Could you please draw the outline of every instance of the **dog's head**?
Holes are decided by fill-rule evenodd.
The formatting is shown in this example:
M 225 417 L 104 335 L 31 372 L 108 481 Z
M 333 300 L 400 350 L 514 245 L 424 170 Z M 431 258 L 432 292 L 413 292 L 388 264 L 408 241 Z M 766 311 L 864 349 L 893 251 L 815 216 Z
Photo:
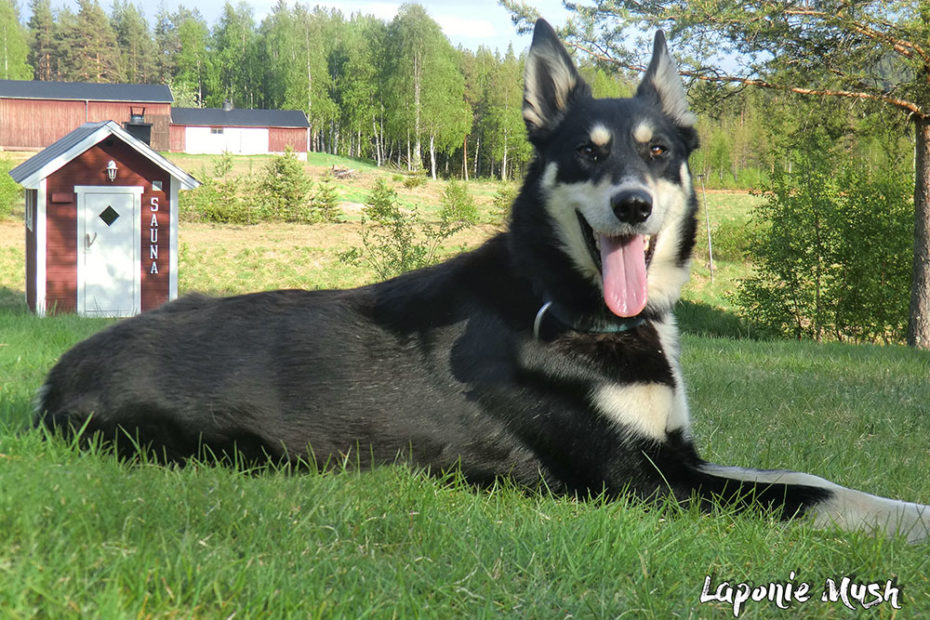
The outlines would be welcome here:
M 557 247 L 572 275 L 537 255 L 537 267 L 550 271 L 546 294 L 577 310 L 624 317 L 666 313 L 677 300 L 687 275 L 696 229 L 696 204 L 687 159 L 697 145 L 694 115 L 689 111 L 684 88 L 661 32 L 656 35 L 652 59 L 634 97 L 626 99 L 595 99 L 548 22 L 538 21 L 526 63 L 523 114 L 536 155 L 524 192 L 515 205 L 511 229 L 536 236 L 531 244 L 539 255 L 546 244 Z

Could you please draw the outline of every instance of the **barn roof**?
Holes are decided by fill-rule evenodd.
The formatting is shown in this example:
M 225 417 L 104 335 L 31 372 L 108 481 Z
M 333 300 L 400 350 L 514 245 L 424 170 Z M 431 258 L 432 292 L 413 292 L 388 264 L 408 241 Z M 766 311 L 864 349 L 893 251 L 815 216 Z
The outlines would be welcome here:
M 173 98 L 169 87 L 165 85 L 149 84 L 120 84 L 100 83 L 12 80 L 2 79 L 0 83 L 0 98 L 64 100 L 119 101 L 149 103 L 172 103 Z
M 30 189 L 37 189 L 42 180 L 93 146 L 112 135 L 117 137 L 142 155 L 180 181 L 183 188 L 192 189 L 200 185 L 198 181 L 113 121 L 98 121 L 85 123 L 21 164 L 12 169 L 9 173 L 13 180 Z
M 171 108 L 171 121 L 173 125 L 228 127 L 263 127 L 308 128 L 309 124 L 305 112 L 298 110 L 233 109 L 211 108 Z

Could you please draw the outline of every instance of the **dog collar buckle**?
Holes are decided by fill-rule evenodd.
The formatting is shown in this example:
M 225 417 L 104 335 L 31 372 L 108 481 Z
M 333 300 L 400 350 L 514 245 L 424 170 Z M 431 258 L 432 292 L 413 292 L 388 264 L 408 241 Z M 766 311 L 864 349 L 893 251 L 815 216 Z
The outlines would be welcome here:
M 576 332 L 605 334 L 608 333 L 620 333 L 630 331 L 640 326 L 647 320 L 642 317 L 634 317 L 620 321 L 606 324 L 599 326 L 580 326 L 576 324 L 565 321 L 553 310 L 553 301 L 547 301 L 540 308 L 535 317 L 533 327 L 534 340 L 540 340 L 540 330 L 545 316 L 548 312 L 558 322 L 569 329 Z

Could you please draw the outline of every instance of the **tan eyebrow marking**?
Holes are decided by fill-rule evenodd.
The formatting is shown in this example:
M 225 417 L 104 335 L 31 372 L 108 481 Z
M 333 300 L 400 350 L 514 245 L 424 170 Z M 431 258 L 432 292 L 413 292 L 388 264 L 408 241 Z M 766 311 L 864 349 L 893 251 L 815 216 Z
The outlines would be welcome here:
M 593 144 L 600 147 L 606 146 L 610 143 L 612 136 L 610 130 L 602 124 L 596 124 L 590 131 L 590 139 Z
M 653 128 L 649 122 L 642 122 L 633 130 L 633 136 L 636 141 L 640 143 L 647 143 L 653 138 Z

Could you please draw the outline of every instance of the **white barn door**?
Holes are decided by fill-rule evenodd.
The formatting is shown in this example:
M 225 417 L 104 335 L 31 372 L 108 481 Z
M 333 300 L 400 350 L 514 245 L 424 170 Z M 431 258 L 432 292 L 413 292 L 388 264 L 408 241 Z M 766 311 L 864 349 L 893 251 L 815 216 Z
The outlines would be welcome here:
M 140 220 L 142 187 L 100 186 L 77 186 L 78 221 L 77 311 L 80 315 L 123 317 L 138 314 L 141 309 L 141 247 Z

